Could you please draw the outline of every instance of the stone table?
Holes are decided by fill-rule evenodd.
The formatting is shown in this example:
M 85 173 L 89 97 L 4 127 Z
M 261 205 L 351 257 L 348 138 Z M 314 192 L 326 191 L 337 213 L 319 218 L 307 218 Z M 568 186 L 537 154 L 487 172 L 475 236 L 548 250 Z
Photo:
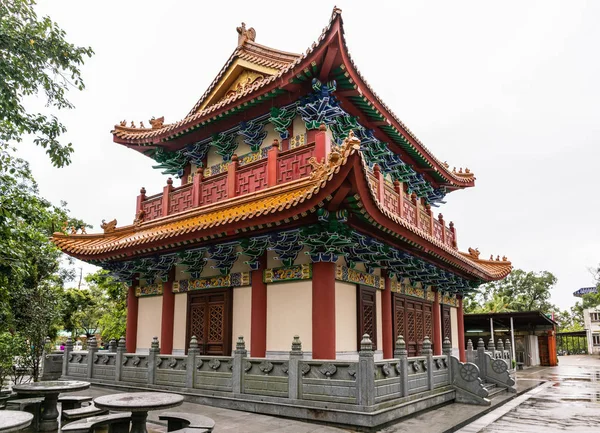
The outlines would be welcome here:
M 96 407 L 113 411 L 126 411 L 132 413 L 132 425 L 130 433 L 147 433 L 146 424 L 147 416 L 149 411 L 167 409 L 181 405 L 183 401 L 183 396 L 176 394 L 157 392 L 138 392 L 136 393 L 125 393 L 109 395 L 98 397 L 93 400 Z
M 42 404 L 42 412 L 39 427 L 39 431 L 54 431 L 58 429 L 58 415 L 57 402 L 59 394 L 65 392 L 77 391 L 89 388 L 90 383 L 81 381 L 42 381 L 33 383 L 14 385 L 12 390 L 21 395 L 32 395 L 43 396 L 44 400 Z
M 0 413 L 0 432 L 3 433 L 17 431 L 21 430 L 29 426 L 33 419 L 33 414 L 26 412 L 20 411 L 6 410 L 2 410 Z

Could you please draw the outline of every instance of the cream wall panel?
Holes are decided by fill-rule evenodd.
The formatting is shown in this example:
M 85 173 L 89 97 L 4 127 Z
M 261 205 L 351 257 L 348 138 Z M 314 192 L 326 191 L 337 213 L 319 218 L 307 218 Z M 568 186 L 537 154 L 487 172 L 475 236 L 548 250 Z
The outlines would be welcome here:
M 267 285 L 267 351 L 291 351 L 291 345 L 294 335 L 299 335 L 302 342 L 303 351 L 312 351 L 312 281 L 299 281 L 285 283 L 271 284 Z
M 238 336 L 243 336 L 246 344 L 246 349 L 249 350 L 251 341 L 251 307 L 252 299 L 251 286 L 246 286 L 242 287 L 237 287 L 233 289 L 233 303 L 232 338 L 232 352 L 235 348 Z
M 264 128 L 264 131 L 268 132 L 263 142 L 261 148 L 265 147 L 270 148 L 273 143 L 273 142 L 276 138 L 281 144 L 281 141 L 279 133 L 274 130 L 274 128 L 273 124 L 269 123 L 267 123 Z
M 180 294 L 175 294 L 174 311 L 173 343 L 173 350 L 185 350 L 187 345 L 185 340 L 186 338 L 187 302 L 187 293 L 182 293 Z
M 140 349 L 146 349 L 150 348 L 153 337 L 160 337 L 161 328 L 162 306 L 162 296 L 155 296 L 151 297 L 142 297 L 138 298 L 138 316 L 137 339 L 137 347 Z
M 382 304 L 381 291 L 376 289 L 376 304 L 377 336 L 377 350 L 380 351 L 383 349 L 382 328 L 383 328 L 382 323 Z
M 335 286 L 335 300 L 336 304 L 335 308 L 336 314 L 336 351 L 340 352 L 357 351 L 357 300 L 356 285 L 348 283 L 336 281 Z
M 306 133 L 306 127 L 305 123 L 302 119 L 301 116 L 296 116 L 293 120 L 292 124 L 293 128 L 293 136 L 294 136 Z
M 457 308 L 454 307 L 450 307 L 451 329 L 452 336 L 451 337 L 452 343 L 452 347 L 454 348 L 458 348 L 459 346 L 458 322 L 458 319 Z

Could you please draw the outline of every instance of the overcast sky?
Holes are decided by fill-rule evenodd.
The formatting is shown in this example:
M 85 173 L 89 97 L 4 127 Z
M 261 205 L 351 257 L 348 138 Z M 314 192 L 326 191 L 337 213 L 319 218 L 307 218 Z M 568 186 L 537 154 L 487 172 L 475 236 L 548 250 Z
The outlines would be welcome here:
M 469 167 L 477 176 L 476 188 L 451 193 L 439 211 L 456 225 L 460 250 L 478 247 L 483 257 L 505 254 L 517 268 L 534 271 L 549 270 L 559 278 L 551 300 L 563 308 L 574 304 L 573 291 L 594 282 L 588 269 L 600 264 L 599 200 L 597 167 L 600 159 L 600 55 L 600 2 L 596 1 L 421 1 L 336 1 L 341 8 L 350 51 L 361 72 L 381 98 L 439 159 L 457 167 Z M 42 195 L 56 203 L 66 200 L 73 215 L 93 224 L 98 233 L 101 220 L 117 218 L 119 225 L 130 224 L 134 218 L 136 196 L 143 185 L 151 195 L 161 191 L 167 178 L 151 168 L 152 160 L 112 142 L 111 129 L 121 119 L 143 121 L 164 115 L 167 124 L 184 118 L 236 47 L 236 27 L 243 21 L 256 29 L 258 43 L 291 52 L 303 52 L 315 41 L 328 21 L 334 4 L 321 1 L 286 2 L 194 1 L 106 1 L 96 2 L 39 0 L 38 13 L 50 15 L 66 31 L 69 42 L 91 46 L 97 54 L 82 67 L 87 90 L 69 95 L 77 109 L 60 114 L 69 131 L 63 138 L 74 143 L 73 164 L 63 169 L 53 169 L 43 151 L 25 143 L 20 154 L 30 161 Z

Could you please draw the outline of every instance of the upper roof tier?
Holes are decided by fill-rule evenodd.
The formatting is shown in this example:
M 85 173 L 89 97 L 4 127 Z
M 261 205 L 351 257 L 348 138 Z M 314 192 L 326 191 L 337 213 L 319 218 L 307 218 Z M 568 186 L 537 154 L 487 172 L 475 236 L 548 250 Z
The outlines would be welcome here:
M 340 9 L 334 8 L 330 21 L 316 42 L 303 54 L 294 54 L 259 45 L 255 41 L 256 33 L 253 28 L 247 29 L 243 23 L 238 29 L 238 45 L 226 63 L 205 92 L 185 118 L 177 122 L 169 124 L 164 123 L 164 118 L 151 119 L 149 128 L 144 127 L 142 122 L 138 129 L 132 121 L 128 127 L 125 121 L 114 127 L 113 134 L 114 141 L 144 153 L 160 148 L 166 151 L 178 151 L 237 125 L 242 121 L 249 121 L 266 113 L 271 107 L 284 106 L 310 93 L 313 78 L 325 83 L 330 80 L 338 82 L 335 95 L 340 105 L 348 115 L 357 117 L 363 127 L 373 131 L 374 137 L 387 144 L 390 150 L 412 167 L 435 188 L 443 187 L 448 191 L 474 186 L 475 176 L 468 170 L 454 170 L 446 163 L 437 159 L 383 102 L 366 81 L 350 57 L 344 35 L 343 22 Z

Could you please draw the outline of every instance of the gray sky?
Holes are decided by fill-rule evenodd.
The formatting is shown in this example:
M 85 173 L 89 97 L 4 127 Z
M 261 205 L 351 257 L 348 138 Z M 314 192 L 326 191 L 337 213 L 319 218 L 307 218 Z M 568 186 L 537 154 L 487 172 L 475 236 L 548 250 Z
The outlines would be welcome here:
M 384 101 L 438 158 L 454 166 L 469 167 L 477 176 L 476 188 L 451 193 L 439 211 L 456 224 L 460 250 L 478 247 L 483 257 L 506 254 L 516 267 L 533 271 L 549 270 L 559 278 L 551 300 L 563 308 L 575 303 L 571 292 L 594 281 L 587 269 L 600 264 L 597 191 L 600 130 L 600 59 L 598 55 L 600 2 L 594 1 L 389 1 L 336 1 L 343 12 L 347 41 L 353 58 L 366 79 Z M 160 192 L 167 178 L 151 168 L 152 160 L 112 142 L 111 127 L 121 119 L 143 121 L 164 115 L 167 124 L 185 117 L 235 48 L 238 39 L 235 29 L 242 21 L 257 30 L 257 43 L 292 52 L 303 52 L 314 42 L 328 21 L 334 4 L 320 1 L 289 2 L 109 1 L 95 2 L 39 0 L 38 12 L 49 15 L 66 31 L 69 42 L 92 46 L 97 54 L 82 68 L 87 90 L 70 94 L 77 109 L 60 114 L 69 131 L 63 139 L 74 142 L 75 152 L 71 167 L 54 169 L 41 150 L 23 143 L 21 155 L 29 160 L 43 196 L 56 203 L 66 199 L 72 214 L 94 225 L 98 233 L 100 220 L 117 218 L 119 225 L 130 224 L 134 217 L 136 196 L 143 185 L 151 195 Z

